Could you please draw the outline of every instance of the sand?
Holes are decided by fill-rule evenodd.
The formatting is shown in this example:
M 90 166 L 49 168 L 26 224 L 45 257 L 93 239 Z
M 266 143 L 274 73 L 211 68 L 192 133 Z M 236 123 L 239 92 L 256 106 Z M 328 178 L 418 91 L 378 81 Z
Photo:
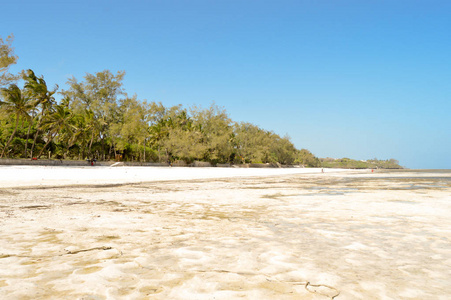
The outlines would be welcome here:
M 161 167 L 101 167 L 97 166 L 75 167 L 33 166 L 0 166 L 0 187 L 35 186 L 51 186 L 93 184 L 115 184 L 134 183 L 156 181 L 164 181 L 239 177 L 260 176 L 272 176 L 288 174 L 310 174 L 321 173 L 322 169 L 316 168 L 215 168 Z M 342 169 L 329 169 L 325 172 L 332 173 L 341 173 L 347 171 Z
M 451 293 L 451 224 L 450 173 L 379 172 L 339 170 L 301 169 L 169 168 L 110 168 L 28 167 L 0 167 L 0 299 L 447 299 Z

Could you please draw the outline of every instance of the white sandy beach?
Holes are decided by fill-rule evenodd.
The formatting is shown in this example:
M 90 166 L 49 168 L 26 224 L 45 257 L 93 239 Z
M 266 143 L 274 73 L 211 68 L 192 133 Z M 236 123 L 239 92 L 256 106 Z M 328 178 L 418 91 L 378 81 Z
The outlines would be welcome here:
M 449 174 L 331 170 L 321 173 L 321 169 L 285 169 L 98 167 L 4 167 L 0 168 L 0 299 L 448 299 L 450 294 L 451 266 L 451 210 Z
M 48 186 L 82 184 L 117 184 L 159 181 L 188 180 L 199 179 L 224 178 L 258 176 L 273 176 L 291 174 L 310 174 L 321 173 L 321 169 L 317 168 L 210 168 L 166 167 L 99 167 L 101 166 L 71 167 L 37 166 L 0 166 L 0 187 L 29 186 Z M 337 173 L 347 171 L 342 169 L 328 169 L 327 172 Z

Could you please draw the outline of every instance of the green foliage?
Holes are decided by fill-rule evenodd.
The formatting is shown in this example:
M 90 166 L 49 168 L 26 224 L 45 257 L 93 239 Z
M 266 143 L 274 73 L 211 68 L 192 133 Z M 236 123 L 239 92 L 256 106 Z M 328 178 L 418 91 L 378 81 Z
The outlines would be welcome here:
M 33 152 L 42 129 L 41 126 L 43 120 L 46 116 L 47 112 L 52 109 L 55 104 L 55 100 L 54 95 L 58 89 L 57 85 L 53 90 L 49 90 L 43 76 L 39 77 L 35 75 L 33 71 L 29 69 L 29 70 L 22 72 L 22 77 L 25 82 L 24 88 L 24 92 L 29 98 L 32 102 L 32 107 L 30 108 L 30 112 L 33 118 L 36 118 L 36 131 L 34 135 L 34 139 L 31 148 L 30 156 L 33 156 Z M 27 153 L 27 144 L 25 147 L 25 153 Z
M 126 72 L 121 71 L 114 74 L 109 70 L 85 75 L 82 82 L 73 77 L 67 80 L 68 89 L 59 92 L 63 99 L 59 103 L 54 99 L 59 86 L 49 89 L 43 76 L 38 76 L 31 69 L 20 72 L 25 85 L 22 89 L 12 83 L 17 77 L 8 73 L 8 68 L 17 61 L 12 47 L 13 35 L 4 40 L 0 37 L 0 86 L 1 90 L 0 107 L 0 142 L 1 156 L 14 157 L 34 157 L 48 154 L 52 157 L 77 159 L 94 158 L 101 160 L 110 159 L 168 162 L 181 161 L 188 163 L 195 161 L 206 161 L 212 163 L 254 163 L 299 164 L 310 167 L 318 166 L 319 162 L 308 150 L 297 150 L 287 136 L 283 137 L 249 123 L 234 123 L 224 109 L 214 104 L 204 109 L 195 106 L 185 110 L 181 105 L 166 107 L 160 103 L 139 100 L 137 96 L 129 97 L 123 89 L 123 80 Z
M 190 129 L 193 143 L 197 141 L 201 144 L 197 148 L 194 156 L 199 160 L 206 160 L 214 163 L 221 162 L 230 162 L 233 151 L 233 146 L 231 142 L 233 135 L 232 121 L 229 117 L 225 109 L 217 106 L 213 103 L 208 109 L 201 109 L 197 107 L 191 108 L 192 121 Z
M 301 149 L 298 153 L 295 162 L 304 166 L 309 167 L 319 167 L 322 165 L 321 164 L 320 160 L 311 153 L 311 152 L 306 149 Z
M 14 50 L 12 46 L 12 42 L 15 36 L 11 35 L 4 40 L 0 36 L 0 88 L 6 86 L 15 80 L 17 76 L 11 75 L 13 74 L 8 73 L 8 70 L 11 65 L 15 64 L 18 58 L 14 53 Z
M 321 166 L 328 168 L 337 168 L 360 169 L 403 169 L 403 167 L 399 165 L 398 161 L 394 159 L 384 160 L 373 159 L 369 160 L 355 160 L 348 158 L 335 159 L 331 158 L 320 158 Z
M 7 142 L 5 143 L 0 157 L 3 157 L 8 149 L 8 153 L 12 151 L 8 148 L 16 133 L 19 123 L 20 119 L 30 119 L 29 112 L 33 107 L 28 98 L 17 85 L 13 84 L 7 88 L 3 88 L 0 90 L 3 101 L 0 101 L 0 106 L 3 112 L 15 116 L 14 128 Z
M 73 77 L 67 80 L 68 89 L 59 92 L 63 98 L 59 104 L 55 99 L 58 88 L 49 89 L 43 76 L 38 76 L 31 70 L 20 72 L 25 85 L 22 89 L 13 83 L 17 76 L 8 73 L 8 68 L 17 61 L 12 47 L 13 35 L 3 40 L 0 36 L 0 143 L 1 157 L 34 157 L 37 152 L 39 157 L 48 151 L 52 157 L 77 159 L 94 158 L 101 160 L 116 159 L 161 162 L 183 161 L 187 163 L 195 161 L 206 161 L 212 163 L 252 163 L 297 164 L 308 167 L 371 168 L 401 168 L 395 159 L 359 161 L 346 158 L 340 159 L 318 159 L 307 149 L 297 150 L 288 136 L 283 137 L 252 124 L 233 122 L 224 108 L 219 107 L 213 103 L 209 108 L 203 109 L 195 106 L 185 110 L 181 105 L 166 107 L 160 103 L 141 101 L 135 96 L 129 97 L 123 89 L 123 80 L 126 72 L 121 71 L 114 74 L 109 70 L 85 75 L 82 82 Z
M 53 99 L 58 87 L 49 90 L 42 76 L 37 77 L 31 69 L 22 74 L 25 84 L 23 90 L 14 84 L 2 89 L 0 124 L 0 144 L 3 156 L 16 157 L 31 157 L 38 153 L 38 157 L 49 152 L 52 157 L 77 159 L 94 158 L 101 160 L 108 159 L 118 159 L 134 161 L 175 162 L 190 163 L 196 161 L 206 161 L 215 164 L 220 163 L 283 164 L 287 165 L 296 164 L 307 167 L 362 168 L 401 168 L 395 159 L 358 161 L 347 158 L 337 159 L 319 159 L 306 149 L 297 150 L 288 136 L 282 137 L 271 131 L 265 130 L 253 124 L 232 122 L 225 109 L 213 104 L 205 110 L 195 106 L 185 110 L 181 105 L 166 107 L 160 103 L 141 101 L 135 96 L 129 98 L 122 89 L 123 71 L 114 75 L 108 70 L 91 75 L 87 74 L 81 83 L 74 78 L 69 79 L 69 89 L 61 92 L 63 99 L 59 104 Z
M 84 81 L 80 82 L 73 77 L 68 80 L 69 89 L 60 92 L 65 98 L 68 106 L 73 112 L 79 123 L 84 123 L 84 128 L 79 127 L 77 133 L 77 139 L 85 138 L 81 143 L 85 145 L 82 155 L 91 158 L 106 159 L 107 141 L 111 141 L 116 144 L 119 142 L 111 134 L 117 133 L 117 128 L 113 129 L 111 127 L 120 121 L 119 110 L 119 97 L 125 95 L 121 85 L 126 72 L 121 71 L 114 75 L 108 69 L 104 71 L 85 75 Z M 97 143 L 97 150 L 92 149 Z M 82 122 L 80 118 L 84 119 Z
M 197 107 L 186 109 L 181 106 L 165 107 L 160 103 L 141 101 L 135 96 L 129 98 L 123 89 L 123 80 L 126 72 L 121 71 L 114 74 L 108 70 L 85 75 L 82 82 L 73 77 L 67 80 L 68 89 L 60 92 L 63 98 L 59 104 L 54 99 L 59 86 L 50 90 L 43 76 L 38 76 L 31 69 L 20 72 L 25 85 L 22 89 L 11 83 L 16 77 L 7 73 L 9 66 L 17 62 L 12 46 L 13 37 L 9 36 L 5 41 L 0 38 L 0 87 L 9 84 L 9 88 L 3 87 L 0 102 L 0 142 L 1 156 L 16 157 L 34 157 L 49 152 L 51 156 L 58 158 L 73 158 L 77 159 L 94 158 L 102 160 L 121 158 L 127 160 L 170 162 L 181 161 L 188 163 L 198 160 L 215 163 L 277 163 L 286 164 L 301 163 L 307 166 L 314 166 L 315 157 L 297 150 L 289 139 L 247 123 L 238 124 L 232 121 L 225 109 L 213 104 L 208 108 L 204 109 Z

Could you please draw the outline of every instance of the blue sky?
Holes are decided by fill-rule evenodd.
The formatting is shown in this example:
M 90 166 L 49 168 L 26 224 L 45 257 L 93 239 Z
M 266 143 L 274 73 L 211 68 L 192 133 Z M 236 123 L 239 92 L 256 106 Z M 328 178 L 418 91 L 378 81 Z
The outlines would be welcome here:
M 307 148 L 319 157 L 397 159 L 408 168 L 451 168 L 451 1 L 383 1 L 311 0 L 283 1 L 234 1 L 170 1 L 15 1 L 3 2 L 0 23 L 0 37 L 15 34 L 14 47 L 20 61 L 10 70 L 14 72 L 30 68 L 44 77 L 49 85 L 57 84 L 63 89 L 68 78 L 74 76 L 81 81 L 84 75 L 108 69 L 115 72 L 123 69 L 127 73 L 124 83 L 126 91 L 148 101 L 160 101 L 166 106 L 182 104 L 186 107 L 196 104 L 207 107 L 213 102 L 226 108 L 233 120 L 250 122 L 282 135 L 288 134 L 297 148 Z

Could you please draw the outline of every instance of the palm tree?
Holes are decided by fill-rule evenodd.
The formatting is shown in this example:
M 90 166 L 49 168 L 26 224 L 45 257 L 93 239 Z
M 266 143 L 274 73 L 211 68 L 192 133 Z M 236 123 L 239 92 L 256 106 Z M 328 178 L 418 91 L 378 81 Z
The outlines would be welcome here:
M 31 150 L 31 157 L 33 157 L 34 148 L 36 144 L 37 138 L 41 130 L 41 124 L 47 111 L 55 104 L 55 99 L 53 95 L 57 92 L 58 86 L 55 86 L 54 90 L 49 91 L 46 83 L 43 77 L 37 77 L 33 71 L 29 69 L 23 77 L 26 83 L 24 87 L 26 90 L 29 97 L 34 99 L 34 106 L 36 107 L 40 106 L 41 112 L 38 118 L 36 126 L 36 131 L 33 142 Z
M 70 98 L 66 96 L 61 101 L 60 105 L 65 107 L 71 114 L 71 116 L 68 121 L 68 125 L 65 126 L 66 130 L 61 131 L 60 140 L 66 143 L 66 148 L 63 156 L 65 159 L 68 153 L 69 153 L 69 149 L 75 144 L 81 133 L 83 128 L 82 126 L 78 126 L 78 117 L 70 108 Z
M 59 133 L 66 131 L 73 131 L 74 127 L 71 122 L 73 115 L 67 106 L 63 105 L 56 105 L 52 113 L 47 114 L 42 124 L 42 129 L 47 131 L 47 139 L 46 143 L 39 153 L 38 158 L 42 155 L 45 149 L 54 139 Z
M 6 113 L 15 115 L 15 126 L 13 131 L 8 141 L 4 147 L 0 157 L 3 157 L 9 145 L 13 139 L 18 127 L 20 117 L 29 118 L 29 113 L 33 106 L 29 99 L 21 90 L 17 85 L 13 84 L 6 88 L 1 88 L 1 94 L 5 101 L 0 101 L 0 106 L 2 106 L 6 112 Z
M 160 150 L 162 142 L 162 141 L 168 134 L 166 127 L 166 122 L 163 120 L 153 125 L 149 128 L 149 133 L 151 141 L 151 145 L 152 144 L 157 147 L 158 155 L 159 162 L 161 162 L 161 154 Z
M 28 146 L 29 138 L 31 130 L 33 123 L 34 117 L 36 114 L 36 107 L 34 103 L 32 103 L 32 107 L 33 106 L 30 110 L 30 113 L 27 119 L 28 123 L 28 128 L 26 136 L 25 146 L 24 153 L 23 157 L 26 158 L 28 157 Z
M 99 136 L 101 132 L 101 128 L 107 123 L 101 118 L 97 118 L 95 114 L 92 110 L 88 109 L 85 110 L 84 118 L 85 126 L 86 126 L 84 129 L 86 133 L 90 136 L 89 140 L 88 153 L 89 156 L 92 156 L 92 146 L 94 142 L 95 138 Z

